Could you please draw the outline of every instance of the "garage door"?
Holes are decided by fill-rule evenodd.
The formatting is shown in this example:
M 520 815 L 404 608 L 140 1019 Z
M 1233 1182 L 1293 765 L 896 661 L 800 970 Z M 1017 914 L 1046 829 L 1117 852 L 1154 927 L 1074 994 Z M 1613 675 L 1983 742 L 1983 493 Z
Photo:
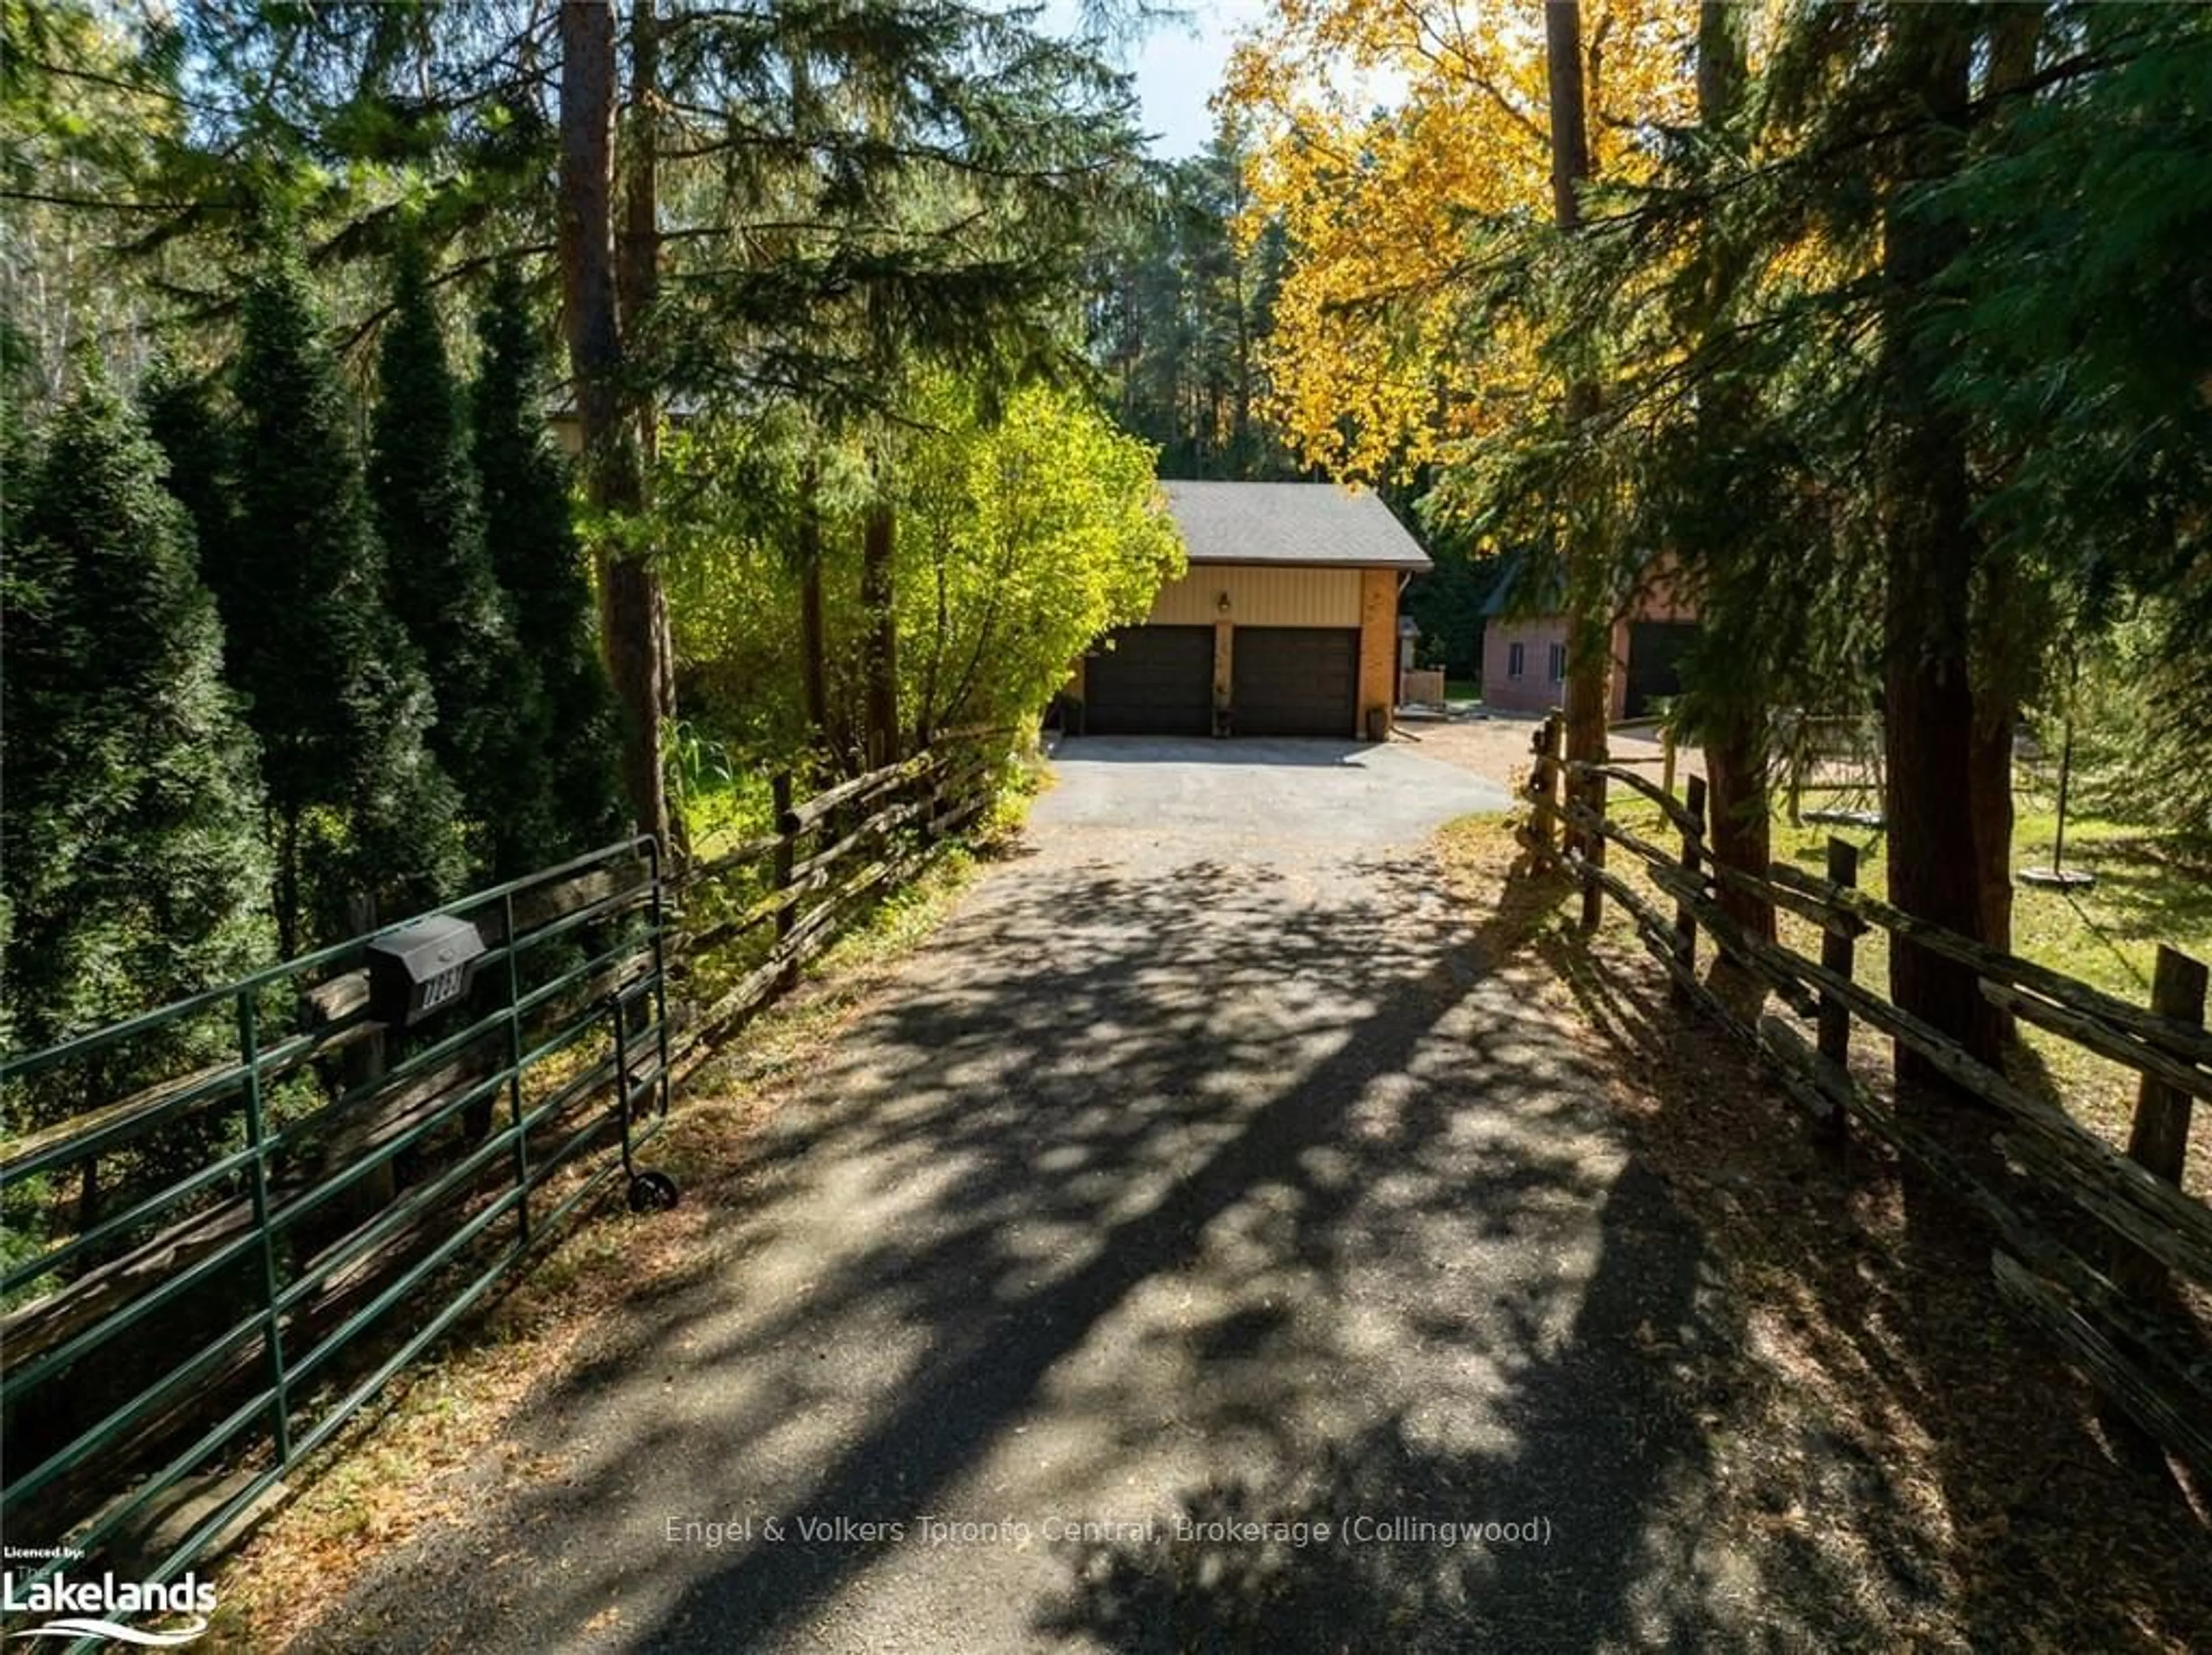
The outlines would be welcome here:
M 1085 665 L 1085 731 L 1092 734 L 1211 734 L 1214 632 L 1212 627 L 1146 626 L 1123 629 L 1110 636 L 1113 647 L 1091 655 Z
M 1698 629 L 1694 623 L 1638 622 L 1631 625 L 1623 716 L 1632 719 L 1649 715 L 1654 698 L 1674 697 L 1680 693 L 1678 659 L 1697 636 Z
M 1356 630 L 1239 627 L 1232 639 L 1232 719 L 1237 735 L 1352 737 L 1355 733 L 1359 634 Z

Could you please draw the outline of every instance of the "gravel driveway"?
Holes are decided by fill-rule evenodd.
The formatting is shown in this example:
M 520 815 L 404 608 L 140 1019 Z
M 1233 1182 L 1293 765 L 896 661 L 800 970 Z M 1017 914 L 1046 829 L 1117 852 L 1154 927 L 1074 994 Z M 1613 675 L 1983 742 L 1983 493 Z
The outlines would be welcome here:
M 755 1176 L 698 1276 L 630 1311 L 593 1359 L 544 1387 L 517 1423 L 512 1456 L 538 1474 L 512 1486 L 489 1463 L 459 1495 L 471 1517 L 381 1559 L 306 1646 L 370 1651 L 1557 1650 L 1760 1646 L 1755 1597 L 1674 1509 L 1701 1467 L 1698 1434 L 1656 1359 L 1708 1337 L 1698 1239 L 1622 1144 L 1571 1047 L 1536 1011 L 1534 981 L 1490 969 L 1482 918 L 1447 904 L 1423 841 L 1445 818 L 1506 803 L 1498 786 L 1401 745 L 1091 739 L 1067 745 L 1019 856 L 992 869 L 763 1129 Z

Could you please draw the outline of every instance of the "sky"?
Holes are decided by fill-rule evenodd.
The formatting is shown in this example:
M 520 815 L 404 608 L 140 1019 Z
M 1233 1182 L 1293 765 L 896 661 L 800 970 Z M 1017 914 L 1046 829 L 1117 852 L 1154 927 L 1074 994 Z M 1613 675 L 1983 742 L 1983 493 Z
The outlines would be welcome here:
M 1145 131 L 1154 135 L 1152 153 L 1170 158 L 1189 155 L 1202 149 L 1212 134 L 1214 121 L 1206 102 L 1218 88 L 1235 37 L 1268 15 L 1270 0 L 1183 0 L 1191 21 L 1186 24 L 1163 23 L 1137 49 L 1133 58 Z
M 1235 37 L 1268 15 L 1271 0 L 1176 0 L 1188 21 L 1159 23 L 1131 52 L 1126 67 L 1133 70 L 1140 100 L 1142 128 L 1153 136 L 1152 153 L 1165 158 L 1187 156 L 1201 149 L 1212 134 L 1213 119 L 1206 102 L 1218 88 Z M 1044 27 L 1056 32 L 1072 32 L 1079 12 L 1079 0 L 1051 0 L 1043 15 Z

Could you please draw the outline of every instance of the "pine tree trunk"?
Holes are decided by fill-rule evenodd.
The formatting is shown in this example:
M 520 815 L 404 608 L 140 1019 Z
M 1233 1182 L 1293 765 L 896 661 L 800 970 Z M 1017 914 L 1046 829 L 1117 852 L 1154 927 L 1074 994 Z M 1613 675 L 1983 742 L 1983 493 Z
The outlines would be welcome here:
M 2025 623 L 2014 612 L 2019 589 L 2008 568 L 1986 567 L 1978 648 L 1977 702 L 1967 788 L 1973 817 L 1978 888 L 1984 942 L 2009 952 L 2012 935 L 2013 888 L 2011 866 L 2015 815 L 2012 752 L 2021 697 L 2032 670 L 2017 642 Z M 2045 16 L 2040 4 L 2014 3 L 1999 11 L 1990 40 L 1987 86 L 1993 94 L 2014 93 L 2032 82 Z M 1994 1010 L 1988 1014 L 1999 1042 L 2010 1042 L 2015 1031 L 2010 1013 Z M 2001 121 L 2011 112 L 1999 109 Z
M 1612 653 L 1611 602 L 1605 550 L 1593 523 L 1586 518 L 1575 525 L 1568 556 L 1566 671 L 1565 702 L 1565 755 L 1569 761 L 1598 765 L 1606 762 L 1610 702 Z M 1608 789 L 1602 776 L 1589 775 L 1571 779 L 1567 790 L 1570 800 L 1601 816 Z M 1598 855 L 1600 836 L 1589 829 L 1570 827 L 1567 842 L 1585 855 Z M 1577 409 L 1577 399 L 1570 394 L 1569 407 L 1573 418 L 1587 418 L 1592 409 Z
M 584 450 L 583 472 L 587 496 L 595 508 L 622 517 L 643 509 L 643 477 L 634 432 L 624 417 L 620 384 L 623 357 L 614 247 L 616 19 L 605 0 L 563 0 L 558 17 L 562 55 L 560 85 L 559 237 L 565 321 Z M 603 630 L 611 680 L 624 716 L 623 780 L 638 831 L 669 843 L 660 739 L 668 688 L 665 604 L 657 578 L 644 560 L 601 548 L 599 563 Z
M 1929 284 L 1956 251 L 1954 233 L 1896 204 L 1905 183 L 1943 177 L 1956 169 L 1963 149 L 1972 33 L 1960 9 L 1932 5 L 1900 8 L 1890 15 L 1891 45 L 1906 107 L 1928 114 L 1900 144 L 1900 165 L 1884 222 L 1887 299 L 1881 367 L 1885 430 L 1881 481 L 1886 554 L 1884 684 L 1890 900 L 1905 911 L 1978 941 L 1985 933 L 1972 793 L 1961 781 L 1973 774 L 1975 718 L 1969 663 L 1971 582 L 1977 552 L 1963 425 L 1936 394 L 1941 360 L 1916 331 Z M 1995 1056 L 1994 1028 L 1971 968 L 1893 936 L 1889 977 L 1895 1002 L 1985 1061 Z M 1894 1060 L 1900 1080 L 1926 1086 L 1939 1080 L 1925 1060 L 1899 1042 Z
M 1606 549 L 1589 514 L 1570 508 L 1574 519 L 1567 555 L 1566 756 L 1571 762 L 1603 763 L 1610 699 L 1612 611 Z M 1578 186 L 1589 176 L 1579 0 L 1547 0 L 1545 8 L 1553 184 L 1556 222 L 1562 233 L 1574 234 L 1581 225 Z M 1565 414 L 1571 429 L 1590 418 L 1597 410 L 1597 387 L 1587 380 L 1577 380 L 1565 389 Z M 1601 814 L 1607 790 L 1601 776 L 1571 782 L 1569 797 Z M 1595 852 L 1597 835 L 1571 827 L 1568 843 L 1586 853 Z
M 823 546 L 818 502 L 818 472 L 811 459 L 802 468 L 797 532 L 797 557 L 799 583 L 802 683 L 806 716 L 814 742 L 825 751 L 832 747 L 827 683 L 827 632 L 823 583 Z
M 896 690 L 896 630 L 892 561 L 895 549 L 895 512 L 890 502 L 878 501 L 869 508 L 864 531 L 860 597 L 867 621 L 866 733 L 867 764 L 871 770 L 896 761 L 902 754 Z
M 659 50 L 656 0 L 634 0 L 629 33 L 630 75 L 623 161 L 623 214 L 617 275 L 621 325 L 624 338 L 635 337 L 659 294 L 660 237 L 657 209 L 657 123 L 654 105 L 658 94 Z M 633 408 L 641 453 L 649 460 L 657 445 L 657 423 L 650 398 L 637 397 Z
M 951 609 L 946 550 L 941 539 L 934 545 L 932 564 L 933 584 L 933 631 L 930 641 L 911 730 L 914 751 L 926 751 L 936 735 L 940 709 L 939 694 L 950 630 Z
M 1234 329 L 1236 376 L 1232 435 L 1234 460 L 1230 475 L 1249 479 L 1258 472 L 1251 451 L 1251 414 L 1253 400 L 1250 329 L 1242 256 L 1234 256 L 1232 262 L 1232 293 L 1237 322 Z
M 624 215 L 617 271 L 622 337 L 638 338 L 659 294 L 661 237 L 658 205 L 659 0 L 634 0 L 630 25 L 631 85 L 629 104 L 629 132 L 624 160 Z M 655 785 L 668 821 L 663 842 L 679 859 L 689 855 L 684 822 L 668 809 L 660 750 L 662 725 L 676 717 L 673 643 L 665 587 L 649 556 L 634 561 L 642 587 L 637 623 L 651 637 L 649 681 L 638 693 L 652 695 L 658 711 L 653 723 Z M 657 459 L 659 408 L 650 392 L 631 392 L 629 412 L 635 423 L 640 468 L 639 508 L 652 506 L 649 478 Z
M 1771 855 L 1769 778 L 1765 749 L 1767 710 L 1765 697 L 1747 690 L 1734 695 L 1705 734 L 1704 751 L 1709 790 L 1709 830 L 1714 858 L 1721 864 L 1764 879 Z M 1712 137 L 1723 139 L 1743 84 L 1746 65 L 1739 9 L 1729 0 L 1703 0 L 1699 18 L 1698 88 L 1700 122 Z M 1723 444 L 1751 414 L 1743 396 L 1719 389 L 1700 402 L 1700 441 L 1709 448 Z M 1737 886 L 1723 885 L 1717 894 L 1723 911 L 1746 931 L 1771 940 L 1777 934 L 1773 904 Z
M 1574 233 L 1581 224 L 1578 186 L 1589 178 L 1589 167 L 1581 51 L 1580 0 L 1546 0 L 1547 94 L 1550 101 L 1551 174 L 1556 223 L 1563 232 Z
M 1697 84 L 1699 123 L 1710 131 L 1723 125 L 1732 113 L 1744 76 L 1745 64 L 1741 35 L 1736 26 L 1735 8 L 1729 0 L 1700 0 Z
M 1765 878 L 1771 856 L 1769 770 L 1765 746 L 1764 707 L 1747 700 L 1730 709 L 1707 736 L 1703 752 L 1709 789 L 1709 831 L 1713 856 L 1719 864 Z M 1723 885 L 1717 895 L 1722 910 L 1743 929 L 1771 941 L 1777 934 L 1773 904 L 1735 885 Z

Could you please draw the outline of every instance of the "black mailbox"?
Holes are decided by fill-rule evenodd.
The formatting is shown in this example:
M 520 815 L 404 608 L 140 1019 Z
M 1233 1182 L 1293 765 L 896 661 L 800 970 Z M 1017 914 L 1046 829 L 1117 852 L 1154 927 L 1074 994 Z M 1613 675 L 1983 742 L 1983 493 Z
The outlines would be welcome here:
M 447 916 L 434 916 L 404 925 L 373 940 L 367 946 L 371 1017 L 391 1026 L 407 1027 L 459 1001 L 468 993 L 477 959 L 487 951 L 475 925 Z

